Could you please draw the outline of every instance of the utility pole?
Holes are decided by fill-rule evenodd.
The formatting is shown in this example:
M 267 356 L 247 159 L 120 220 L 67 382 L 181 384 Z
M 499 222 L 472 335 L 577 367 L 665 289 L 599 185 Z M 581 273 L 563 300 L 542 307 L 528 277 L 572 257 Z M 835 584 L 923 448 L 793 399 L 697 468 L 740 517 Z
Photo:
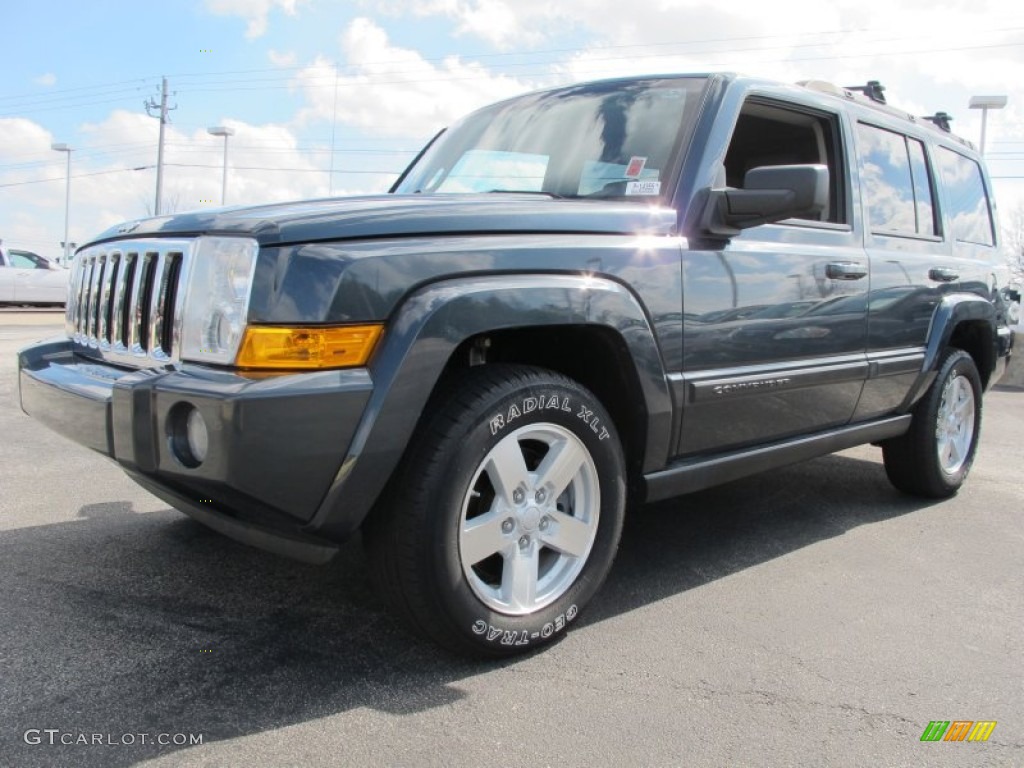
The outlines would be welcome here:
M 164 157 L 165 126 L 169 121 L 167 113 L 178 106 L 168 107 L 168 84 L 167 77 L 162 77 L 161 100 L 159 104 L 150 99 L 143 104 L 150 117 L 158 117 L 160 122 L 159 129 L 156 187 L 154 215 L 161 216 Z M 159 108 L 159 113 L 155 116 L 151 111 Z
M 56 151 L 63 152 L 67 154 L 66 163 L 66 179 L 65 202 L 64 233 L 64 240 L 62 244 L 63 252 L 63 256 L 62 265 L 68 266 L 70 246 L 69 237 L 70 182 L 71 178 L 71 158 L 72 148 L 65 143 L 53 143 L 50 148 Z

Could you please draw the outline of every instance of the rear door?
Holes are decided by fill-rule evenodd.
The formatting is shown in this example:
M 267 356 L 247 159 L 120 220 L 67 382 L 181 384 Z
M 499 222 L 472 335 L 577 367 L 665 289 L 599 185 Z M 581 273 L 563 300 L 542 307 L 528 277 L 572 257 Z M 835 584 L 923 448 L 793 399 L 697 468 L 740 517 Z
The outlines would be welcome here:
M 868 358 L 871 372 L 854 420 L 865 420 L 888 413 L 900 405 L 922 366 L 929 327 L 936 307 L 945 293 L 959 290 L 959 272 L 936 203 L 936 173 L 922 133 L 911 132 L 909 124 L 889 125 L 870 117 L 857 123 L 856 137 L 866 229 L 865 244 L 871 259 L 872 281 L 868 323 Z
M 811 102 L 802 105 L 752 94 L 741 107 L 723 163 L 726 186 L 742 187 L 746 171 L 763 166 L 816 163 L 827 165 L 830 176 L 830 205 L 818 220 L 794 220 L 748 229 L 716 250 L 690 249 L 683 255 L 684 327 L 683 419 L 679 455 L 713 452 L 763 443 L 848 423 L 854 411 L 868 370 L 865 358 L 866 302 L 870 278 L 855 206 L 855 180 L 847 171 L 846 126 L 840 115 Z

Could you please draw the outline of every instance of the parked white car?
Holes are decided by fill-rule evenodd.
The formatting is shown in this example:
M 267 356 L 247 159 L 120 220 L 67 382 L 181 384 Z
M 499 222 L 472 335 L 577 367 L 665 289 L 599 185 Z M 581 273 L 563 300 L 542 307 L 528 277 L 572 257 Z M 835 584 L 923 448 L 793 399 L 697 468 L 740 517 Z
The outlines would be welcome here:
M 35 253 L 23 250 L 0 248 L 0 304 L 48 304 L 65 305 L 70 275 L 70 270 L 55 264 Z

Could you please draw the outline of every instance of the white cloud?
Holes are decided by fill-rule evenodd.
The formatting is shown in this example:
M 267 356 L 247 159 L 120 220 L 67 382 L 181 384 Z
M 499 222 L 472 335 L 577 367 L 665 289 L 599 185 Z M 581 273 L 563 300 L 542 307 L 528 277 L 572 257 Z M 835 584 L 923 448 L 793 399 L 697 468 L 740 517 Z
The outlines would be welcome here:
M 388 136 L 422 140 L 476 107 L 529 90 L 562 82 L 641 73 L 733 69 L 783 80 L 822 79 L 846 85 L 881 79 L 892 103 L 917 115 L 944 109 L 955 115 L 954 132 L 976 141 L 980 131 L 980 112 L 967 109 L 967 98 L 974 93 L 1009 93 L 1009 107 L 988 116 L 989 151 L 1016 147 L 994 143 L 1024 136 L 1024 60 L 1019 55 L 1024 18 L 1010 15 L 1003 0 L 903 0 L 838 0 L 826 4 L 795 0 L 724 4 L 707 0 L 646 0 L 627 4 L 590 0 L 361 0 L 356 6 L 383 21 L 355 18 L 340 33 L 341 67 L 335 68 L 336 51 L 268 50 L 270 64 L 286 68 L 309 61 L 292 81 L 304 104 L 295 114 L 277 114 L 275 123 L 257 125 L 221 116 L 195 116 L 196 130 L 169 129 L 165 194 L 186 208 L 219 202 L 222 140 L 207 135 L 203 126 L 226 122 L 239 131 L 230 141 L 229 203 L 249 203 L 327 194 L 327 129 L 336 113 L 340 148 L 350 139 L 366 142 L 355 146 L 415 148 L 416 141 L 381 141 Z M 142 216 L 153 200 L 153 170 L 81 175 L 155 163 L 156 120 L 124 111 L 80 132 L 52 136 L 41 122 L 0 119 L 0 184 L 52 178 L 52 182 L 0 188 L 0 237 L 57 244 L 63 232 L 63 157 L 48 148 L 53 138 L 73 143 L 72 240 L 80 240 L 119 220 Z M 411 48 L 394 43 L 387 30 L 430 17 L 432 33 L 445 24 L 459 46 L 472 37 L 503 53 L 474 60 L 458 55 L 437 59 L 439 46 L 451 43 L 438 35 Z M 249 39 L 265 34 L 272 14 L 297 14 L 301 0 L 204 0 L 207 12 L 244 19 Z M 403 160 L 356 153 L 337 155 L 336 167 L 369 171 L 399 166 Z M 336 174 L 334 192 L 386 189 L 389 175 Z M 1000 179 L 994 182 L 1003 212 L 1024 201 L 1024 180 Z M 1019 175 L 1020 161 L 992 154 L 989 164 L 993 175 Z
M 559 22 L 558 31 L 565 31 L 567 25 L 576 23 L 567 14 L 555 8 L 553 3 L 537 3 L 532 0 L 518 0 L 514 3 L 503 0 L 363 0 L 363 6 L 372 8 L 386 15 L 399 16 L 410 14 L 420 17 L 443 16 L 455 22 L 455 36 L 477 36 L 501 50 L 509 50 L 516 46 L 540 44 L 551 36 L 548 20 Z
M 229 16 L 238 16 L 246 20 L 248 24 L 245 35 L 249 39 L 260 37 L 266 33 L 268 25 L 268 16 L 272 9 L 278 8 L 288 15 L 295 16 L 299 0 L 205 0 L 205 4 L 208 11 L 216 15 Z
M 56 84 L 57 81 L 56 74 L 47 72 L 32 79 L 34 83 L 46 87 L 51 87 Z
M 268 51 L 268 57 L 272 64 L 281 67 L 293 67 L 297 62 L 297 56 L 294 51 L 280 52 L 272 49 Z
M 337 71 L 331 62 L 321 57 L 300 72 L 295 81 L 309 103 L 298 115 L 297 123 L 301 124 L 316 120 L 332 120 L 336 114 L 339 123 L 370 131 L 375 135 L 423 138 L 430 135 L 477 107 L 534 88 L 537 84 L 504 75 L 495 75 L 480 64 L 449 56 L 439 63 L 428 61 L 417 51 L 393 46 L 382 28 L 366 18 L 352 20 L 342 33 L 341 45 L 349 66 Z
M 152 211 L 155 193 L 155 169 L 134 171 L 130 168 L 155 165 L 158 122 L 141 113 L 116 111 L 100 123 L 82 125 L 72 156 L 70 239 L 80 244 L 99 232 L 122 221 L 146 216 Z M 0 119 L 0 235 L 8 246 L 24 247 L 51 257 L 58 255 L 63 232 L 65 158 L 49 149 L 53 137 L 46 129 L 29 119 Z M 229 142 L 228 204 L 251 204 L 325 196 L 329 190 L 325 156 L 302 149 L 292 129 L 280 124 L 255 125 L 224 118 L 218 121 L 236 130 Z M 163 197 L 165 211 L 210 208 L 220 205 L 223 139 L 209 135 L 203 127 L 185 132 L 172 124 L 167 127 Z M 385 185 L 385 180 L 367 176 L 360 179 L 379 189 Z

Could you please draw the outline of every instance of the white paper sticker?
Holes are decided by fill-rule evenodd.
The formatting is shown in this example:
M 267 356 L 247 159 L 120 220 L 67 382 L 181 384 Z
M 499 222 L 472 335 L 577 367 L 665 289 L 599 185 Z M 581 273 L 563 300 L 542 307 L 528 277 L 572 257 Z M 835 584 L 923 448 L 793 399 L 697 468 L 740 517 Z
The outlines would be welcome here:
M 656 195 L 660 194 L 661 181 L 635 181 L 627 183 L 625 193 L 627 196 L 638 195 Z

